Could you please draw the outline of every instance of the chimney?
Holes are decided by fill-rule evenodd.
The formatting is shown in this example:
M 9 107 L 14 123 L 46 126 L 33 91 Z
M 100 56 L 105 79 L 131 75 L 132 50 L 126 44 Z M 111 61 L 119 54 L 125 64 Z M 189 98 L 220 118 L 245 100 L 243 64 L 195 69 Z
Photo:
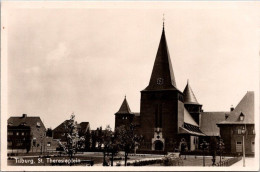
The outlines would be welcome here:
M 232 112 L 234 109 L 233 105 L 231 105 L 230 111 Z
M 22 117 L 22 118 L 26 118 L 27 116 L 27 114 L 23 114 Z
M 229 114 L 225 114 L 225 121 L 229 116 Z

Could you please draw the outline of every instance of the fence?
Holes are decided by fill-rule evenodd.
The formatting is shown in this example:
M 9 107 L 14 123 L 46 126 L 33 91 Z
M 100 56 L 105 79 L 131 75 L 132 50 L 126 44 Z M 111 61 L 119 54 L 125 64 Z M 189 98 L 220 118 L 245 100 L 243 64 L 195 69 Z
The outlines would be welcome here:
M 230 166 L 235 163 L 241 160 L 243 158 L 240 156 L 238 157 L 231 158 L 221 162 L 217 163 L 216 166 Z

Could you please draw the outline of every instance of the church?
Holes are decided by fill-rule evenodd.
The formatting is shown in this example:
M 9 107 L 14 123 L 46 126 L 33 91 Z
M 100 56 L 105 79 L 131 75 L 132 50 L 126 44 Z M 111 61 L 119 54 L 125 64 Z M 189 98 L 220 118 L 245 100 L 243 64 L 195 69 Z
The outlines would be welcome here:
M 121 125 L 128 125 L 131 123 L 135 125 L 137 133 L 143 136 L 144 140 L 138 149 L 144 151 L 157 151 L 172 152 L 176 150 L 180 150 L 183 144 L 191 151 L 199 149 L 199 145 L 202 139 L 200 138 L 206 139 L 213 136 L 216 137 L 220 137 L 220 131 L 217 124 L 228 118 L 230 112 L 203 112 L 202 105 L 197 100 L 188 81 L 186 86 L 183 92 L 177 88 L 171 61 L 170 55 L 167 44 L 164 26 L 163 27 L 161 37 L 149 83 L 147 87 L 141 91 L 140 113 L 131 112 L 126 96 L 119 110 L 119 111 L 115 113 L 115 128 Z

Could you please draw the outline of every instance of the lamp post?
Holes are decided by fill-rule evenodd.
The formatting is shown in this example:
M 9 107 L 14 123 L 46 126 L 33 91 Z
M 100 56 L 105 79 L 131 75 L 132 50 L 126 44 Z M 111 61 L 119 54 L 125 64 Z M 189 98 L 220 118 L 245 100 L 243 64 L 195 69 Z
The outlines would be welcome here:
M 243 140 L 242 144 L 243 154 L 243 167 L 245 167 L 245 136 L 246 130 L 244 126 L 242 129 L 242 134 Z

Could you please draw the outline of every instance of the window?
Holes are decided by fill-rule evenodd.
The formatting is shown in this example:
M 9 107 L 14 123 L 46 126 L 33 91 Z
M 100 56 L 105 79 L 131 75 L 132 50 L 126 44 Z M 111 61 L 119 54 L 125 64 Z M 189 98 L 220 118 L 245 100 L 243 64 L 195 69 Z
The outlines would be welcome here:
M 40 122 L 37 122 L 36 126 L 38 127 L 42 126 L 40 124 Z
M 36 146 L 36 138 L 33 138 L 33 146 Z
M 127 119 L 127 117 L 124 118 Z
M 19 132 L 16 132 L 16 135 L 19 136 Z
M 24 132 L 22 132 L 21 135 L 24 136 Z
M 13 135 L 13 132 L 8 132 L 8 135 Z
M 241 129 L 238 129 L 238 134 L 241 134 L 242 133 Z
M 48 142 L 47 145 L 47 147 L 50 147 L 51 146 L 51 142 Z
M 252 133 L 253 134 L 255 134 L 255 130 L 253 128 Z
M 23 145 L 21 142 L 17 142 L 19 143 L 16 143 L 17 148 L 19 145 L 19 147 Z
M 244 115 L 241 111 L 241 113 L 239 117 L 240 121 L 243 121 L 244 119 Z

